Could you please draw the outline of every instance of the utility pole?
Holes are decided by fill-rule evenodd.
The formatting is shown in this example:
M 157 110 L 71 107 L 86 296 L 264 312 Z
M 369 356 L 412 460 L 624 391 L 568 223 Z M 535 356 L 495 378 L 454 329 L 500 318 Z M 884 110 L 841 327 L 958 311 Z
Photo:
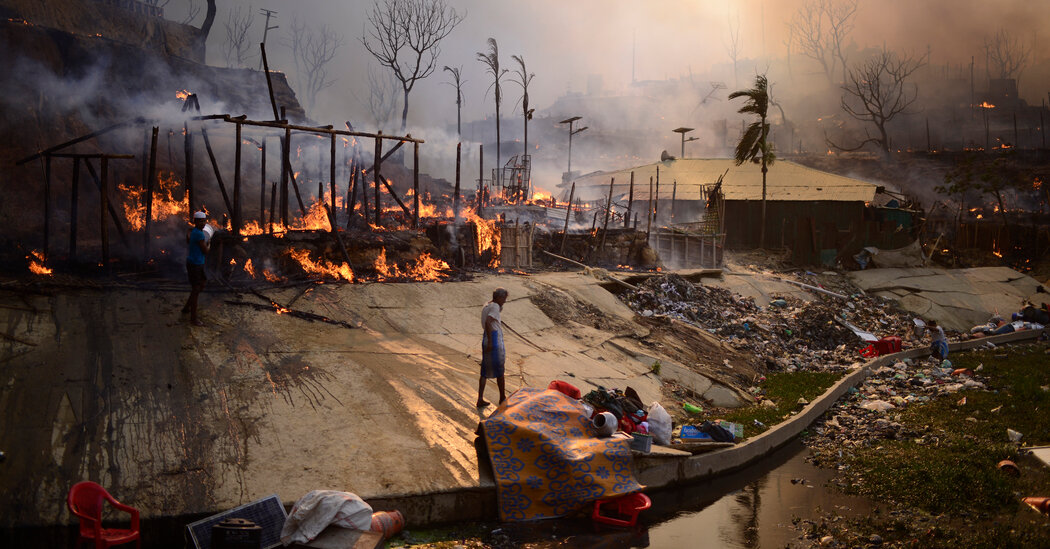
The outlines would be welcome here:
M 268 31 L 279 28 L 278 24 L 271 27 L 269 24 L 271 17 L 276 16 L 277 12 L 275 11 L 263 8 L 260 8 L 260 13 L 266 17 L 266 20 L 264 26 L 264 35 L 262 41 L 263 44 L 265 44 L 267 39 Z M 263 66 L 263 62 L 260 58 L 260 65 L 259 70 L 262 70 Z
M 581 116 L 576 116 L 560 121 L 559 124 L 569 124 L 568 160 L 567 178 L 572 179 L 571 162 L 571 152 L 572 136 L 581 132 L 589 128 L 586 126 L 579 128 L 573 129 L 573 124 L 582 118 Z
M 680 127 L 671 131 L 681 134 L 681 153 L 680 158 L 685 159 L 684 146 L 687 141 L 691 142 L 699 139 L 696 137 L 690 137 L 686 140 L 686 133 L 693 131 L 695 128 Z

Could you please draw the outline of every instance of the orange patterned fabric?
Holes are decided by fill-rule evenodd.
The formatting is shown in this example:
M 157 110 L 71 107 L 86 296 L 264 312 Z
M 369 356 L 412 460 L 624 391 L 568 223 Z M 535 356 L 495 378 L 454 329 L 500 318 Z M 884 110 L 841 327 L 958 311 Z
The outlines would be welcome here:
M 505 522 L 560 517 L 578 510 L 595 500 L 611 498 L 639 491 L 643 487 L 634 479 L 629 441 L 621 438 L 596 438 L 589 418 L 580 402 L 558 391 L 524 388 L 514 393 L 492 416 L 482 422 L 483 432 L 497 485 L 500 517 Z

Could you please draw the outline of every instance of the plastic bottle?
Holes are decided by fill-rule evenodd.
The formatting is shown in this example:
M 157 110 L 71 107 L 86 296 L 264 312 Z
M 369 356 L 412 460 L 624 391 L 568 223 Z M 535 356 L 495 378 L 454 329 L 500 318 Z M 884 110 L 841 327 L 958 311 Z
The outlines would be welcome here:
M 694 414 L 699 414 L 703 412 L 702 408 L 689 403 L 683 403 L 683 409 L 689 413 Z

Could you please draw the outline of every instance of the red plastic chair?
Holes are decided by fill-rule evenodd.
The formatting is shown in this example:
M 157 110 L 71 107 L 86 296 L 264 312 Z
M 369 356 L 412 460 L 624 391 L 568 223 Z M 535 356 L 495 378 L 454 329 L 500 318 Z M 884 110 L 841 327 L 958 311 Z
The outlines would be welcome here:
M 80 519 L 79 536 L 77 544 L 78 549 L 83 542 L 94 543 L 96 549 L 102 549 L 135 541 L 137 548 L 141 548 L 139 512 L 136 508 L 122 504 L 112 496 L 99 484 L 88 481 L 82 481 L 73 486 L 69 492 L 67 499 L 67 504 L 71 512 Z M 104 501 L 108 501 L 112 507 L 131 514 L 131 529 L 102 528 L 102 516 Z

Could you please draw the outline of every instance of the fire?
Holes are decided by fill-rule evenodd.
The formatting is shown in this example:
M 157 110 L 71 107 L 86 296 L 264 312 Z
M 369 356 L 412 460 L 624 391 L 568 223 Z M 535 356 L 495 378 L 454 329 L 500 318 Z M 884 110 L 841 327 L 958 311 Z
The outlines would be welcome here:
M 267 269 L 264 269 L 262 274 L 265 279 L 269 282 L 274 283 L 282 282 L 284 279 L 274 274 Z
M 177 91 L 175 95 L 176 95 L 177 99 L 184 101 L 192 94 L 187 90 L 183 89 L 184 90 Z
M 350 266 L 345 263 L 336 265 L 326 260 L 318 262 L 313 261 L 309 256 L 309 251 L 305 250 L 293 250 L 289 249 L 286 253 L 301 266 L 306 273 L 317 274 L 343 280 L 350 282 L 354 282 L 354 274 Z
M 1043 183 L 1039 177 L 1035 177 L 1033 181 L 1033 189 L 1038 190 L 1042 188 Z
M 451 267 L 444 261 L 433 257 L 427 252 L 420 254 L 414 265 L 407 266 L 405 271 L 401 271 L 396 264 L 387 262 L 385 247 L 376 258 L 373 265 L 376 271 L 378 281 L 401 278 L 407 278 L 419 281 L 437 281 L 447 274 Z
M 472 210 L 468 210 L 463 213 L 464 220 L 468 222 L 474 222 L 477 228 L 478 237 L 477 240 L 477 252 L 480 254 L 487 250 L 492 250 L 492 259 L 490 262 L 490 267 L 498 267 L 501 250 L 501 230 L 497 220 L 487 220 L 477 216 Z
M 158 174 L 158 183 L 153 192 L 153 196 L 151 216 L 152 221 L 162 221 L 171 217 L 188 214 L 189 210 L 188 197 L 185 192 L 179 189 L 180 183 L 173 172 Z M 121 184 L 117 187 L 126 194 L 122 204 L 126 218 L 132 230 L 142 230 L 145 225 L 145 214 L 146 207 L 142 199 L 145 189 L 127 184 Z M 182 198 L 176 198 L 175 194 L 176 190 L 182 194 Z
M 26 257 L 29 261 L 29 270 L 33 273 L 39 275 L 45 275 L 49 276 L 53 274 L 53 269 L 44 266 L 45 259 L 43 253 L 38 250 L 33 250 Z
M 245 261 L 243 268 L 246 273 L 254 279 L 256 275 L 252 260 L 250 258 Z
M 991 109 L 997 107 L 993 104 L 989 103 L 986 101 L 982 101 L 982 103 L 981 103 L 976 106 L 980 108 Z
M 264 233 L 263 227 L 256 221 L 253 220 L 245 224 L 241 229 L 241 235 L 249 236 L 256 235 L 260 235 Z

